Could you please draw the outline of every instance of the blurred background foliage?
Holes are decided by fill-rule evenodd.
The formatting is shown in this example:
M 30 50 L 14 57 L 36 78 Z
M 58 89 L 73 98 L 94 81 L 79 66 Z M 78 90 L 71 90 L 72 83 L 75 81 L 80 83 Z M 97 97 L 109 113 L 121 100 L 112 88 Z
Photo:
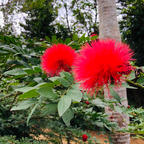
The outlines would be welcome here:
M 123 15 L 123 19 L 121 20 L 120 24 L 122 35 L 123 41 L 124 41 L 129 44 L 132 49 L 134 50 L 135 54 L 134 58 L 136 58 L 136 65 L 143 66 L 144 64 L 144 54 L 143 56 L 144 50 L 144 40 L 143 42 L 144 34 L 144 1 L 142 0 L 134 0 L 124 1 L 122 0 L 120 1 L 122 5 L 123 6 L 121 10 L 121 14 Z

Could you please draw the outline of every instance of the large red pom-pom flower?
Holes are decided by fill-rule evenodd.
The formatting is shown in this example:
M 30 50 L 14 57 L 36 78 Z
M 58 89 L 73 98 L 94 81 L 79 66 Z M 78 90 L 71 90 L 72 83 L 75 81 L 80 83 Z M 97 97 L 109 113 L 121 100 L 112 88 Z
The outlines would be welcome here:
M 64 44 L 57 44 L 52 45 L 49 49 L 48 47 L 42 56 L 41 59 L 41 64 L 42 68 L 47 74 L 51 76 L 58 75 L 59 73 L 59 72 L 63 71 L 63 70 L 68 72 L 70 71 L 73 64 L 74 60 L 76 56 L 76 53 L 75 52 L 71 47 Z
M 117 43 L 113 40 L 102 40 L 98 41 L 92 41 L 91 44 L 86 44 L 80 52 L 80 54 L 75 63 L 74 66 L 75 79 L 79 82 L 81 82 L 81 86 L 84 90 L 93 91 L 97 90 L 103 86 L 105 85 L 107 86 L 111 83 L 118 84 L 122 79 L 122 75 L 125 74 L 129 74 L 132 69 L 132 67 L 130 64 L 130 60 L 132 60 L 132 57 L 133 53 L 130 49 L 129 46 L 123 43 Z

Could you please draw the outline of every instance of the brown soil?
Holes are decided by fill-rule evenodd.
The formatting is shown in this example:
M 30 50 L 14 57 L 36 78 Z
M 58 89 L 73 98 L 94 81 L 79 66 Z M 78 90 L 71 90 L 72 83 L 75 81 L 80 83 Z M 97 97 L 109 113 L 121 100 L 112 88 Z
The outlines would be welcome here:
M 94 132 L 91 132 L 92 136 L 95 136 L 98 140 L 99 138 L 100 143 L 103 144 L 110 144 L 107 142 L 104 141 L 108 141 L 108 137 L 106 135 L 100 134 L 102 135 L 98 135 Z M 131 144 L 144 144 L 144 140 L 139 138 L 132 138 L 131 136 L 130 143 Z
M 93 137 L 97 137 L 96 138 L 99 142 L 99 144 L 109 144 L 108 136 L 103 134 L 98 134 L 95 132 L 92 131 L 90 132 Z M 131 136 L 130 143 L 131 144 L 144 144 L 144 139 L 136 138 L 132 138 Z M 41 140 L 46 140 L 47 138 L 42 135 L 39 135 L 39 137 L 32 136 L 36 139 Z M 67 144 L 66 140 L 64 138 L 63 140 L 63 144 Z M 71 142 L 71 144 L 77 144 L 79 143 Z M 44 131 L 50 131 L 48 129 Z

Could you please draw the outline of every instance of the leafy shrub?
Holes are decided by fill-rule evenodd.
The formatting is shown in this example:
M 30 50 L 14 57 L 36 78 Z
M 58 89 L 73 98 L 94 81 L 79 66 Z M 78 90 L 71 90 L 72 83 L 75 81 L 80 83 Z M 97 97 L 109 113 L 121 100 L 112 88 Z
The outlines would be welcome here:
M 122 100 L 119 96 L 113 89 L 113 87 L 111 87 L 110 91 L 115 98 L 111 100 L 107 100 L 103 98 L 103 90 L 101 90 L 96 98 L 91 96 L 84 92 L 79 89 L 79 84 L 75 83 L 74 79 L 72 74 L 67 72 L 61 72 L 59 76 L 51 77 L 48 78 L 42 71 L 40 67 L 40 56 L 43 51 L 48 46 L 52 43 L 57 43 L 60 41 L 53 37 L 52 40 L 46 41 L 40 42 L 20 40 L 19 46 L 15 45 L 12 47 L 3 43 L 0 49 L 7 54 L 0 55 L 1 57 L 6 56 L 5 62 L 0 61 L 2 68 L 0 71 L 0 89 L 1 93 L 0 98 L 1 102 L 0 111 L 1 118 L 0 129 L 1 135 L 15 135 L 17 139 L 28 136 L 28 138 L 31 133 L 38 137 L 41 133 L 50 141 L 54 143 L 60 143 L 64 137 L 69 143 L 71 140 L 79 142 L 82 138 L 81 137 L 85 132 L 85 130 L 93 130 L 104 131 L 108 133 L 116 129 L 118 130 L 117 124 L 113 122 L 110 122 L 108 117 L 105 113 L 105 107 L 109 107 L 116 112 L 123 113 L 127 112 L 127 109 L 120 105 Z M 64 43 L 71 45 L 77 50 L 84 42 L 92 40 L 83 35 L 81 38 L 74 36 L 74 41 L 66 40 Z M 143 87 L 143 85 L 133 81 L 134 76 L 127 80 L 127 81 L 131 86 L 127 84 L 124 86 L 129 88 L 132 86 L 139 86 Z M 7 45 L 10 49 L 4 49 Z M 90 141 L 92 139 L 87 139 Z
M 4 137 L 0 137 L 0 143 L 3 144 L 32 144 L 30 143 L 37 144 L 46 144 L 49 142 L 45 141 L 40 141 L 28 138 L 21 138 L 20 140 L 16 140 L 16 137 L 14 136 L 2 136 Z

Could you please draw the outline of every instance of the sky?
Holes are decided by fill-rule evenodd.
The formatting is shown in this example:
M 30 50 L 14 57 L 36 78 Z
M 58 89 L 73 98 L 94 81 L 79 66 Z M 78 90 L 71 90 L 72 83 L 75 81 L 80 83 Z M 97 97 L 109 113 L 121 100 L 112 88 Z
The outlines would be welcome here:
M 16 13 L 16 11 L 14 11 L 14 16 L 12 18 L 13 28 L 14 32 L 18 35 L 22 32 L 20 31 L 23 31 L 23 29 L 24 28 L 20 27 L 19 23 L 22 22 L 20 23 L 25 23 L 25 20 L 24 20 L 27 15 L 27 14 L 20 12 L 22 13 Z M 1 27 L 5 26 L 4 25 L 3 14 L 0 9 L 0 26 Z M 2 2 L 3 4 L 7 3 L 8 0 L 0 0 L 0 7 L 1 9 Z
M 4 26 L 3 13 L 1 11 L 0 9 L 0 11 L 0 26 Z M 6 0 L 0 0 L 0 8 L 1 10 L 1 7 L 2 3 L 4 3 L 8 1 Z
M 0 26 L 4 26 L 3 15 L 1 11 L 0 14 Z

